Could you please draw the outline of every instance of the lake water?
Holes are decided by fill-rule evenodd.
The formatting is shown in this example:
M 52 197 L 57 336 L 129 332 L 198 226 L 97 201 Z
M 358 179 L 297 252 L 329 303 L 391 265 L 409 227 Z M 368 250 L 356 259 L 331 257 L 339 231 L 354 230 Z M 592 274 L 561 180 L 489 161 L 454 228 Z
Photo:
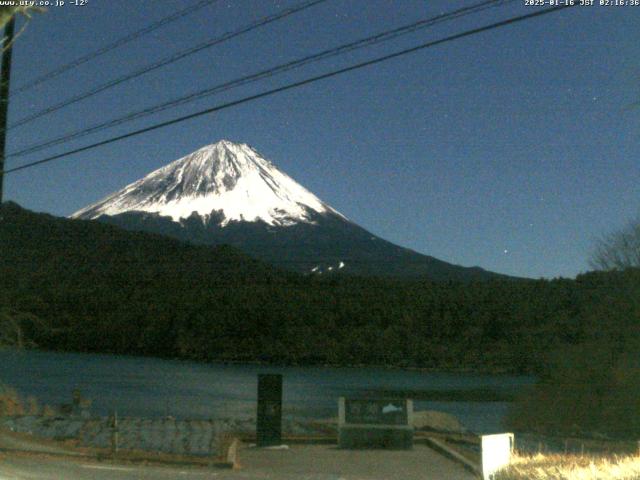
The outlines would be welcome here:
M 104 416 L 115 410 L 123 416 L 159 417 L 168 415 L 184 419 L 227 417 L 255 417 L 257 373 L 280 373 L 284 377 L 284 416 L 326 418 L 337 415 L 337 397 L 372 389 L 409 390 L 456 390 L 480 388 L 516 391 L 533 382 L 532 377 L 446 373 L 427 373 L 418 371 L 377 368 L 273 367 L 254 365 L 227 365 L 127 356 L 0 350 L 0 381 L 17 389 L 22 395 L 33 395 L 43 404 L 56 405 L 69 402 L 73 388 L 79 388 L 83 396 L 92 400 L 91 412 Z M 454 414 L 468 429 L 478 433 L 503 432 L 502 422 L 509 405 L 503 402 L 437 402 L 417 401 L 414 405 L 415 410 L 432 409 Z

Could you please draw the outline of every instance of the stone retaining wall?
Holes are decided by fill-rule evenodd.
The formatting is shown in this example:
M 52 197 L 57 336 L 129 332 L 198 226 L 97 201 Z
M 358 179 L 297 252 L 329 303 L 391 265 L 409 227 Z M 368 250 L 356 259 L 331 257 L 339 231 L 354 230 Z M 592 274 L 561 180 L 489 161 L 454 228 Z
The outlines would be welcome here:
M 220 435 L 225 432 L 233 432 L 244 427 L 240 422 L 225 420 L 178 420 L 171 418 L 150 419 L 134 418 L 118 418 L 117 439 L 118 448 L 124 450 L 138 450 L 189 455 L 216 456 L 218 452 Z M 100 448 L 112 448 L 114 436 L 113 419 L 103 418 L 93 418 L 87 419 L 64 417 L 17 416 L 8 418 L 1 422 L 3 426 L 13 431 L 56 440 L 76 440 L 80 446 Z
M 170 417 L 153 419 L 147 418 L 126 418 L 118 418 L 118 450 L 140 450 L 184 455 L 215 456 L 219 454 L 221 436 L 228 434 L 253 435 L 256 430 L 255 419 L 178 420 Z M 0 418 L 0 425 L 12 431 L 60 441 L 71 440 L 77 441 L 79 446 L 99 448 L 112 448 L 114 432 L 112 419 L 103 417 L 99 418 L 83 418 L 76 416 L 59 416 L 53 417 L 24 415 Z M 335 424 L 329 424 L 283 419 L 283 433 L 295 435 L 335 434 Z

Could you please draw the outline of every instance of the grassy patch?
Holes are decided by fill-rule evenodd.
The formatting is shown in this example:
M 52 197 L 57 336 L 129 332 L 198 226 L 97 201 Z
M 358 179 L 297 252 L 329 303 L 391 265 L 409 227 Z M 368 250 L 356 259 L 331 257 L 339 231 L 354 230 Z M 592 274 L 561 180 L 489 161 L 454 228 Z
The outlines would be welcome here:
M 640 456 L 600 456 L 562 455 L 550 455 L 538 454 L 533 456 L 516 456 L 509 467 L 498 472 L 494 475 L 494 480 L 602 480 L 640 480 Z

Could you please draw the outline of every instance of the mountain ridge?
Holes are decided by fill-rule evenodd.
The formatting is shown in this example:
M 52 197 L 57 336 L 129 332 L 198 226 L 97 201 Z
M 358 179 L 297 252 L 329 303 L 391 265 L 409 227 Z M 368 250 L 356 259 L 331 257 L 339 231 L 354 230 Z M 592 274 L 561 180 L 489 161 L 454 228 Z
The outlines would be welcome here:
M 394 244 L 375 235 L 353 222 L 284 173 L 250 146 L 223 140 L 201 148 L 153 172 L 101 200 L 74 213 L 70 218 L 93 219 L 131 230 L 146 231 L 168 236 L 192 243 L 212 245 L 230 244 L 250 255 L 280 268 L 308 274 L 320 274 L 338 271 L 349 274 L 375 276 L 427 277 L 436 280 L 474 281 L 508 277 L 476 267 L 454 265 Z

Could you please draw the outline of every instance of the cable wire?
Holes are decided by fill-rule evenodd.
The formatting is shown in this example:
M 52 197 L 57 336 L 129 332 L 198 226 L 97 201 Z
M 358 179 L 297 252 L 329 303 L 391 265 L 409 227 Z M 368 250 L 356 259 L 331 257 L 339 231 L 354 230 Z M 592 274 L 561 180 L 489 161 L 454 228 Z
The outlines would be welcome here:
M 38 77 L 16 89 L 12 93 L 12 97 L 36 86 L 53 79 L 64 73 L 107 53 L 121 46 L 131 42 L 160 28 L 176 21 L 209 5 L 220 0 L 200 0 L 199 2 L 152 23 L 145 27 L 120 38 L 113 42 L 49 72 Z
M 312 0 L 297 5 L 276 14 L 270 15 L 237 30 L 225 34 L 191 48 L 179 52 L 133 72 L 119 77 L 98 86 L 86 92 L 81 93 L 59 103 L 27 116 L 8 126 L 6 130 L 8 131 L 16 127 L 24 125 L 44 116 L 81 101 L 119 85 L 165 66 L 169 65 L 189 56 L 274 22 L 327 1 L 328 0 Z
M 6 158 L 13 158 L 37 152 L 52 146 L 57 145 L 135 120 L 172 108 L 196 101 L 212 95 L 274 76 L 313 63 L 394 39 L 440 23 L 515 1 L 516 0 L 486 0 L 476 4 L 415 22 L 343 45 L 312 54 L 293 61 L 192 93 L 127 115 L 91 126 L 81 130 L 39 143 L 29 145 L 17 151 L 9 153 Z
M 192 119 L 283 92 L 366 67 L 378 64 L 396 58 L 422 50 L 470 36 L 566 9 L 576 5 L 567 4 L 561 6 L 544 9 L 527 14 L 514 17 L 498 22 L 432 41 L 343 68 L 295 82 L 233 101 L 217 105 L 213 107 L 144 128 L 120 135 L 88 145 L 9 169 L 0 172 L 6 174 L 30 168 L 60 159 L 78 153 L 94 149 L 109 144 Z

